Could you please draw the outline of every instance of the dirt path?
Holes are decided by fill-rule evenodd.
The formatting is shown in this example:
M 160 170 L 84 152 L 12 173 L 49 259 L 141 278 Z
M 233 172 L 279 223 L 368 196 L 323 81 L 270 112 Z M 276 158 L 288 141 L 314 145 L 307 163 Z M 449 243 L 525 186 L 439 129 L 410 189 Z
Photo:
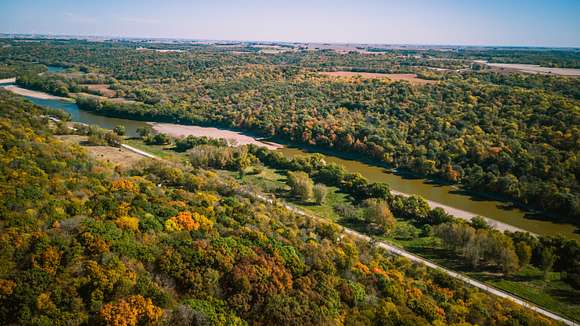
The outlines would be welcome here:
M 532 310 L 550 318 L 565 323 L 563 324 L 577 326 L 578 324 L 570 320 L 542 308 L 534 304 L 519 298 L 511 294 L 490 286 L 457 272 L 450 270 L 409 252 L 385 241 L 378 241 L 368 236 L 351 229 L 341 226 L 342 232 L 360 240 L 373 243 L 377 246 L 395 255 L 404 257 L 418 264 L 424 265 L 430 268 L 438 270 L 450 276 L 486 292 L 509 300 L 528 309 Z M 297 214 L 311 218 L 324 223 L 332 223 L 325 219 L 309 213 L 285 203 L 283 205 L 289 210 Z M 245 192 L 245 194 L 266 202 L 273 204 L 273 200 L 262 195 Z
M 235 131 L 226 130 L 210 127 L 204 127 L 188 125 L 183 125 L 167 123 L 150 123 L 155 131 L 168 134 L 174 137 L 182 137 L 190 135 L 198 137 L 205 136 L 211 138 L 222 138 L 232 140 L 238 145 L 252 144 L 265 147 L 271 150 L 282 148 L 283 145 L 268 141 L 264 141 Z M 480 215 L 429 200 L 426 200 L 432 208 L 439 207 L 449 214 L 468 221 Z M 3 88 L 18 94 L 43 99 L 51 99 L 71 101 L 71 99 L 55 96 L 41 92 L 21 88 L 17 86 L 6 86 Z M 518 232 L 530 232 L 525 230 L 487 217 L 483 217 L 490 225 L 502 231 Z M 130 146 L 123 144 L 123 147 L 136 153 L 146 156 L 150 154 Z M 405 196 L 411 195 L 393 190 L 393 194 Z
M 156 156 L 147 152 L 143 151 L 129 145 L 123 144 L 121 144 L 121 147 L 139 155 L 144 156 L 148 158 L 158 159 L 160 158 Z

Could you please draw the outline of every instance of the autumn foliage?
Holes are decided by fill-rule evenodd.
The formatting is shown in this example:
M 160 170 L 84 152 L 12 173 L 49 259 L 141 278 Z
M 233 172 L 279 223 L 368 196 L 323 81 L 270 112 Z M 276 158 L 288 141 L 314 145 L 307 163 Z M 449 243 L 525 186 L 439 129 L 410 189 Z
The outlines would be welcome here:
M 139 295 L 135 295 L 125 299 L 121 299 L 114 303 L 105 304 L 99 313 L 106 325 L 117 326 L 131 326 L 141 324 L 152 324 L 160 320 L 163 315 L 163 310 L 152 303 L 151 299 L 143 297 Z
M 203 215 L 196 212 L 181 212 L 176 216 L 172 217 L 165 222 L 165 227 L 167 231 L 171 232 L 182 231 L 186 231 L 209 230 L 213 227 L 213 222 Z
M 209 324 L 244 325 L 320 325 L 449 324 L 529 324 L 548 325 L 552 323 L 534 312 L 476 290 L 437 272 L 389 255 L 381 249 L 339 234 L 337 227 L 294 214 L 282 206 L 255 201 L 235 191 L 237 181 L 213 172 L 184 169 L 159 162 L 144 162 L 129 171 L 114 170 L 90 158 L 82 149 L 65 144 L 52 136 L 55 127 L 47 122 L 45 111 L 0 90 L 0 282 L 0 325 L 56 325 L 71 324 L 140 325 L 162 323 L 173 325 Z M 350 187 L 363 185 L 353 178 Z M 368 188 L 375 192 L 384 192 L 383 188 Z

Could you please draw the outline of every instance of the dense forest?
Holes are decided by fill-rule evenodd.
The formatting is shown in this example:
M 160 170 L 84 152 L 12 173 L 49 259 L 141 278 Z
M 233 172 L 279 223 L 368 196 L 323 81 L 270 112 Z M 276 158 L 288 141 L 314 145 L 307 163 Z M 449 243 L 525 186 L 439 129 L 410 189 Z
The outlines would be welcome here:
M 375 247 L 339 235 L 338 227 L 293 214 L 281 206 L 257 202 L 237 191 L 239 186 L 235 180 L 206 169 L 190 169 L 168 163 L 144 161 L 131 169 L 114 169 L 89 157 L 82 148 L 61 142 L 52 135 L 62 129 L 47 119 L 45 110 L 5 92 L 0 92 L 0 233 L 2 265 L 0 269 L 0 320 L 2 324 L 39 324 L 46 325 L 96 323 L 116 325 L 133 325 L 151 323 L 181 325 L 242 324 L 349 324 L 405 325 L 474 323 L 481 324 L 551 324 L 548 320 L 507 302 L 474 290 L 436 271 L 413 265 L 404 259 L 391 257 Z M 204 140 L 200 146 L 220 146 Z
M 259 132 L 266 136 L 279 137 L 295 143 L 318 146 L 349 154 L 360 154 L 379 163 L 445 182 L 458 183 L 474 191 L 501 196 L 522 205 L 554 213 L 576 223 L 580 214 L 577 155 L 580 119 L 579 100 L 580 79 L 572 77 L 497 73 L 482 66 L 475 70 L 466 69 L 474 59 L 486 58 L 502 62 L 512 58 L 552 66 L 577 66 L 578 51 L 514 50 L 503 49 L 448 51 L 384 51 L 371 55 L 354 52 L 343 54 L 332 51 L 296 51 L 267 55 L 246 49 L 240 54 L 223 47 L 200 45 L 180 48 L 182 52 L 159 53 L 154 50 L 135 50 L 145 44 L 125 42 L 95 43 L 80 41 L 48 41 L 37 44 L 12 42 L 0 50 L 0 61 L 6 68 L 32 62 L 70 67 L 70 73 L 54 74 L 21 73 L 17 76 L 20 85 L 61 95 L 77 96 L 81 108 L 102 114 L 148 120 L 203 124 L 216 124 Z M 417 85 L 404 81 L 393 82 L 388 79 L 336 78 L 320 75 L 318 71 L 339 70 L 396 73 L 415 73 L 436 83 Z M 86 97 L 86 84 L 105 83 L 122 101 L 109 101 L 102 97 Z M 452 70 L 438 71 L 429 68 L 444 66 Z

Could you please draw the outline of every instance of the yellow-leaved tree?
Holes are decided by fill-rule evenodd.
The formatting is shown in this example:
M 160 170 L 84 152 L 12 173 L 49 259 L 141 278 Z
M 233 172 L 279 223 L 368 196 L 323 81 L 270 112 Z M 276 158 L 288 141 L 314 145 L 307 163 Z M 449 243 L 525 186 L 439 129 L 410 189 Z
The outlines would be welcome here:
M 128 326 L 140 324 L 147 324 L 154 323 L 160 320 L 163 315 L 163 310 L 160 308 L 154 305 L 150 298 L 145 298 L 140 295 L 135 295 L 119 300 L 115 303 L 106 304 L 100 311 L 100 316 L 106 325 L 121 326 Z
M 165 221 L 165 229 L 170 232 L 187 231 L 195 231 L 200 230 L 209 231 L 213 226 L 213 222 L 205 216 L 196 212 L 180 212 L 179 214 Z

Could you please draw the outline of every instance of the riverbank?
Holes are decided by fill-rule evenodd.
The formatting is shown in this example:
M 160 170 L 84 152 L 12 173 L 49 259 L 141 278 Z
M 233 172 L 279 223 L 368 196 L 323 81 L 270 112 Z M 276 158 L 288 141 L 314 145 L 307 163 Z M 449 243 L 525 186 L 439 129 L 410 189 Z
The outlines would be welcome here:
M 16 78 L 7 78 L 5 79 L 0 79 L 0 84 L 5 84 L 14 83 L 16 82 Z
M 232 141 L 238 146 L 250 144 L 265 147 L 271 150 L 275 150 L 284 147 L 283 145 L 269 141 L 263 141 L 257 138 L 246 135 L 236 131 L 214 128 L 216 127 L 205 127 L 190 125 L 183 125 L 167 123 L 160 123 L 153 122 L 149 123 L 156 132 L 167 134 L 174 137 L 184 137 L 188 136 L 203 137 L 207 137 L 217 139 L 221 138 Z
M 189 125 L 183 125 L 167 123 L 154 123 L 149 123 L 155 131 L 177 137 L 182 137 L 191 135 L 198 137 L 221 138 L 229 140 L 233 140 L 235 144 L 240 145 L 252 144 L 266 147 L 271 150 L 276 150 L 285 149 L 281 151 L 287 155 L 288 148 L 281 144 L 269 141 L 263 141 L 253 137 L 245 135 L 240 132 L 212 127 L 205 127 Z M 464 220 L 469 221 L 476 217 L 482 217 L 487 221 L 489 225 L 501 231 L 518 232 L 528 232 L 535 235 L 535 232 L 497 220 L 483 214 L 455 207 L 429 199 L 426 200 L 432 208 L 441 208 L 449 214 Z M 393 194 L 405 196 L 413 196 L 414 192 L 406 192 L 395 190 L 390 190 Z M 360 172 L 356 169 L 349 172 Z M 371 181 L 379 181 L 370 178 Z
M 538 298 L 518 288 L 514 291 L 504 287 L 493 284 L 493 279 L 482 277 L 475 277 L 467 273 L 463 273 L 448 266 L 447 261 L 441 262 L 415 254 L 412 249 L 407 248 L 403 248 L 389 240 L 374 238 L 350 228 L 337 223 L 340 227 L 343 235 L 352 237 L 359 240 L 372 243 L 394 255 L 403 257 L 414 263 L 423 265 L 430 268 L 438 270 L 450 277 L 466 283 L 481 290 L 502 298 L 506 298 L 517 304 L 540 313 L 550 318 L 560 321 L 567 325 L 577 325 L 573 321 L 562 316 L 574 316 L 573 311 L 562 309 L 557 309 L 559 301 L 549 296 L 549 305 L 547 305 L 544 300 L 538 300 Z M 244 195 L 271 204 L 277 204 L 281 205 L 293 213 L 327 224 L 331 224 L 336 223 L 317 214 L 288 202 L 272 199 L 266 196 L 244 188 L 240 188 L 240 192 Z M 154 155 L 149 153 L 147 149 L 137 152 L 147 157 L 159 158 Z
M 19 95 L 31 97 L 39 99 L 65 101 L 70 102 L 74 101 L 73 99 L 66 97 L 61 97 L 48 94 L 43 92 L 26 89 L 15 85 L 9 85 L 2 87 L 5 89 Z
M 533 234 L 548 236 L 555 236 L 562 235 L 571 239 L 580 240 L 580 235 L 577 231 L 578 227 L 570 223 L 563 222 L 521 207 L 516 206 L 511 202 L 467 190 L 457 185 L 439 183 L 433 180 L 429 180 L 413 174 L 393 171 L 384 166 L 367 159 L 348 153 L 344 154 L 333 151 L 310 147 L 299 148 L 295 147 L 285 147 L 279 150 L 288 157 L 292 157 L 317 153 L 323 154 L 327 163 L 334 163 L 345 167 L 347 171 L 359 173 L 372 182 L 380 182 L 388 184 L 393 193 L 422 196 L 433 207 L 440 207 L 450 214 L 469 221 L 473 216 L 480 216 L 485 218 L 492 224 L 503 230 L 529 232 Z

